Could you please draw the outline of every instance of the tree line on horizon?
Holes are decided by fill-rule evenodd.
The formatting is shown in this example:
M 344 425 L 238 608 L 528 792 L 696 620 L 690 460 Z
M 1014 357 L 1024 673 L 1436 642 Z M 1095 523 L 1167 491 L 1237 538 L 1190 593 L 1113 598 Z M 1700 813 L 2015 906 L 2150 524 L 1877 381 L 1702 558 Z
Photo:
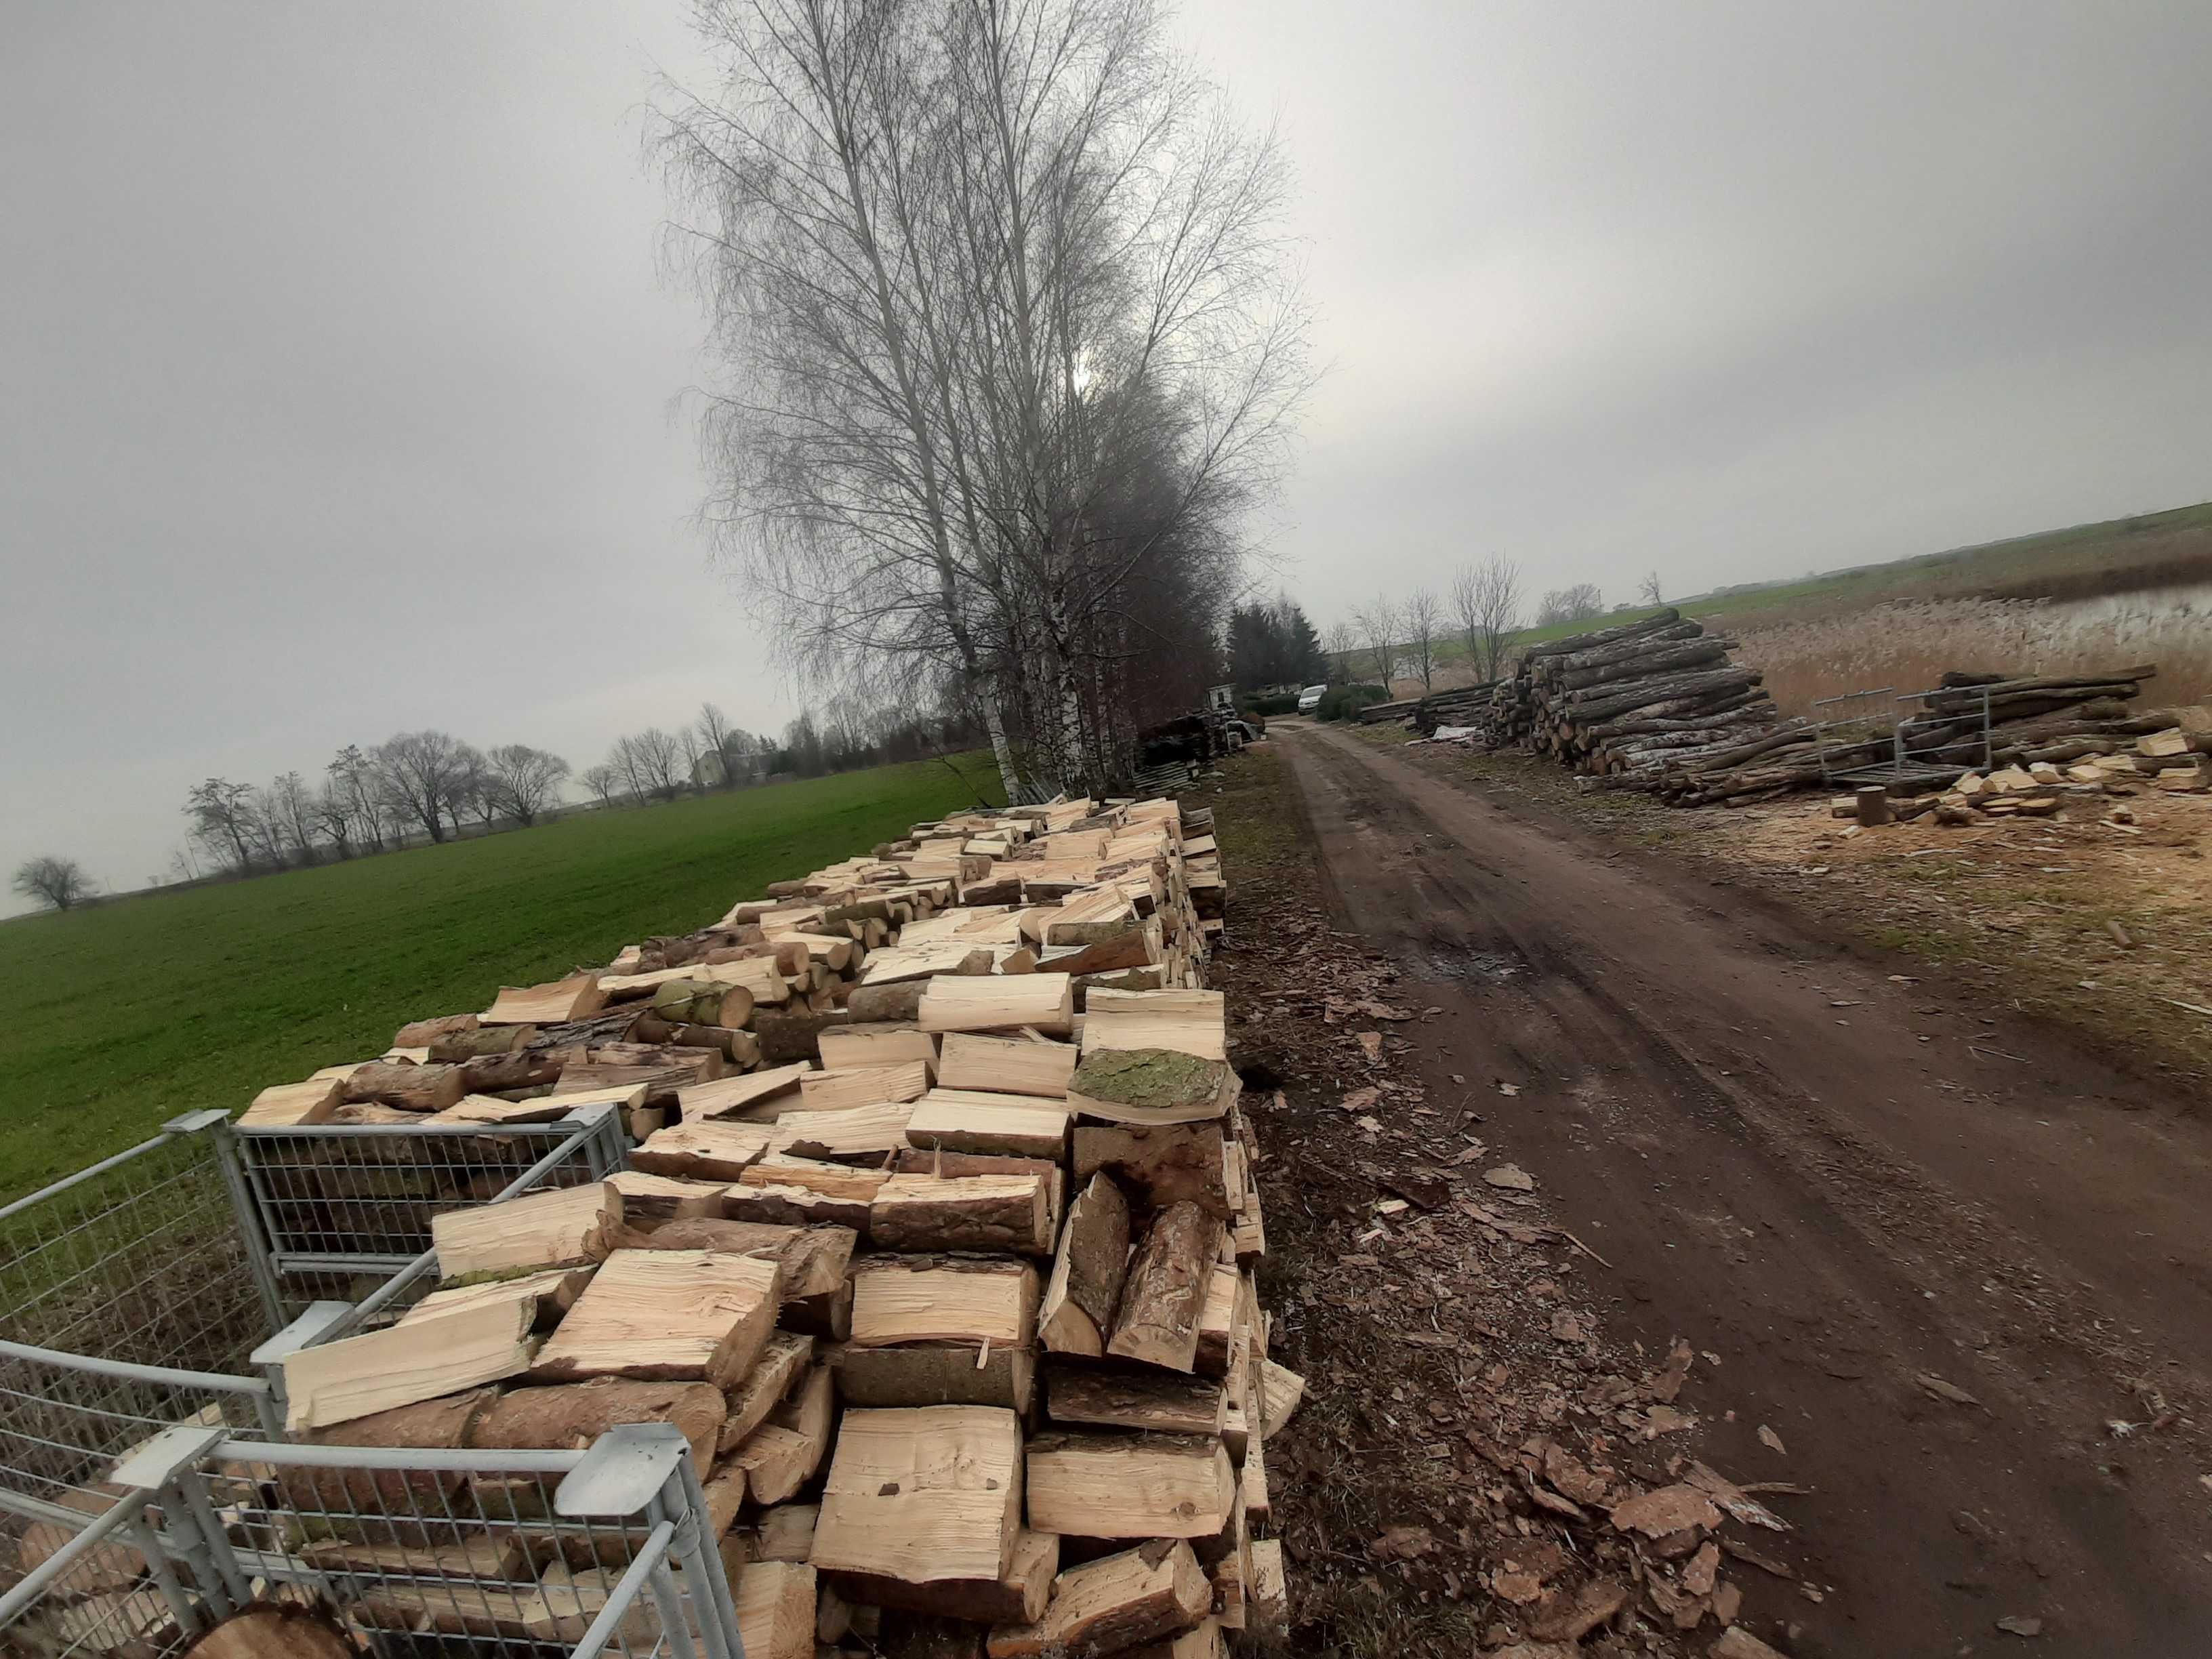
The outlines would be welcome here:
M 932 757 L 981 742 L 981 732 L 962 714 L 871 708 L 839 698 L 819 714 L 805 710 L 775 736 L 737 726 L 714 702 L 703 703 L 696 720 L 672 730 L 656 726 L 617 738 L 605 760 L 575 775 L 566 758 L 529 744 L 510 744 L 482 750 L 436 728 L 397 734 L 381 744 L 342 746 L 315 781 L 293 769 L 259 787 L 217 776 L 191 787 L 184 805 L 188 833 L 152 887 L 269 873 L 494 831 L 535 827 L 570 805 L 565 787 L 574 776 L 597 808 L 654 804 L 695 794 Z M 100 885 L 76 858 L 48 854 L 25 860 L 13 874 L 15 893 L 54 910 L 70 910 L 97 896 Z

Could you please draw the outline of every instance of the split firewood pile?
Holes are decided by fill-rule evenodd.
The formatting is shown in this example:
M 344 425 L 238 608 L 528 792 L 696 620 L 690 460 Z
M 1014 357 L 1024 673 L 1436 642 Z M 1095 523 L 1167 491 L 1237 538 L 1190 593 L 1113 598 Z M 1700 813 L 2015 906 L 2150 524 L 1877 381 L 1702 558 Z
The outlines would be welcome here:
M 1000 1658 L 1121 1654 L 1188 1659 L 1222 1653 L 1228 1633 L 1284 1622 L 1280 1547 L 1253 1535 L 1269 1513 L 1264 1441 L 1299 1405 L 1303 1382 L 1271 1361 L 1251 1270 L 1267 1247 L 1237 1077 L 1226 1062 L 1223 995 L 1202 984 L 1225 896 L 1206 813 L 1152 801 L 1059 804 L 954 817 L 734 907 L 710 928 L 634 945 L 602 969 L 500 994 L 487 1011 L 410 1024 L 384 1058 L 264 1092 L 246 1121 L 512 1123 L 599 1103 L 623 1111 L 639 1144 L 606 1182 L 433 1215 L 441 1283 L 392 1326 L 300 1352 L 284 1362 L 289 1431 L 338 1445 L 578 1447 L 622 1423 L 671 1421 L 690 1438 L 753 1659 L 808 1659 L 823 1650 Z M 568 1561 L 524 1528 L 428 1542 L 349 1537 L 339 1522 L 308 1551 L 325 1565 L 409 1555 L 354 1613 L 370 1627 L 574 1641 L 599 1607 Z M 502 1492 L 484 1494 L 483 1517 L 507 1515 Z
M 1701 624 L 1669 608 L 1636 623 L 1529 646 L 1514 674 L 1492 690 L 1481 737 L 1492 748 L 1515 743 L 1553 757 L 1584 775 L 1637 781 L 1637 787 L 1700 763 L 1718 763 L 1748 745 L 1766 740 L 1780 720 L 1758 672 L 1730 662 L 1731 639 L 1707 635 Z

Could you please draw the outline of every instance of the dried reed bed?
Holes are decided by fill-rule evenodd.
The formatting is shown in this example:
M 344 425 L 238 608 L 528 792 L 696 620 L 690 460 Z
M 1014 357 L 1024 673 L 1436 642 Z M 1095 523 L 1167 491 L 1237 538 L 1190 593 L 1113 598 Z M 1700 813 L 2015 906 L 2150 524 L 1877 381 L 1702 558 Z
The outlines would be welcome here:
M 1887 603 L 1844 615 L 1763 626 L 1736 625 L 1740 660 L 1761 670 L 1778 704 L 1788 714 L 1804 714 L 1815 699 L 1887 686 L 1902 694 L 1929 689 L 1949 669 L 2045 675 L 2098 671 L 2154 662 L 2159 673 L 2142 697 L 2152 707 L 2212 700 L 2212 584 L 2064 601 L 1947 599 Z

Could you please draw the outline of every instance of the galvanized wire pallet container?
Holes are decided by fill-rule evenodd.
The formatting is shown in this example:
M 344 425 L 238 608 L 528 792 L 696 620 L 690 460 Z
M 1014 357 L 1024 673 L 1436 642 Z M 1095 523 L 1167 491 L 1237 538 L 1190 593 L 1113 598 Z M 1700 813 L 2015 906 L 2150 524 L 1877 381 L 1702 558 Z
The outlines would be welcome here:
M 616 1431 L 586 1450 L 486 1453 L 287 1444 L 280 1361 L 285 1354 L 391 1321 L 436 1281 L 429 1221 L 439 1212 L 596 1180 L 622 1167 L 626 1149 L 617 1115 L 601 1108 L 536 1126 L 397 1125 L 241 1130 L 215 1111 L 175 1119 L 156 1137 L 0 1210 L 0 1538 L 15 1561 L 0 1603 L 0 1655 L 10 1659 L 167 1659 L 237 1607 L 267 1601 L 313 1603 L 376 1654 L 659 1655 L 742 1659 L 733 1604 L 684 1440 L 663 1425 Z

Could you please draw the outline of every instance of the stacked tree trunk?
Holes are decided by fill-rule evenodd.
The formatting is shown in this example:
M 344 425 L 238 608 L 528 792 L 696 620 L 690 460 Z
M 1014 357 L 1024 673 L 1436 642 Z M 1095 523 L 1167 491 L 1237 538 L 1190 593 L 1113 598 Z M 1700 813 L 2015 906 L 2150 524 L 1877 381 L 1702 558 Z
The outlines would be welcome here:
M 2173 728 L 2188 711 L 2135 711 L 2129 707 L 2156 668 L 2144 665 L 2079 676 L 2045 677 L 1952 672 L 1914 708 L 1885 711 L 1886 715 L 1911 718 L 1905 731 L 1910 758 L 1927 781 L 1984 767 L 2071 763 L 2130 749 L 2137 739 Z M 1676 805 L 1742 805 L 1823 785 L 1840 771 L 1885 766 L 1895 757 L 1895 741 L 1886 728 L 1856 741 L 1829 736 L 1826 755 L 1812 723 L 1800 720 L 1781 725 L 1759 738 L 1700 756 L 1674 757 L 1657 772 L 1607 785 L 1641 787 Z
M 1779 717 L 1756 672 L 1729 660 L 1734 641 L 1706 635 L 1702 625 L 1669 609 L 1634 623 L 1528 647 L 1514 676 L 1494 687 L 1487 713 L 1490 744 L 1516 743 L 1553 757 L 1582 775 L 1597 778 L 1655 779 L 1664 771 L 1762 738 L 1776 727 Z
M 1252 1138 L 1227 1059 L 1222 995 L 1202 988 L 1208 933 L 1222 927 L 1224 894 L 1207 814 L 1157 801 L 1064 804 L 952 817 L 733 907 L 713 928 L 634 945 L 605 969 L 502 995 L 487 1014 L 419 1022 L 378 1062 L 264 1092 L 250 1112 L 259 1121 L 315 1122 L 347 1105 L 488 1126 L 610 1100 L 641 1134 L 625 1170 L 601 1183 L 468 1209 L 432 1204 L 441 1282 L 394 1326 L 302 1352 L 285 1363 L 291 1430 L 336 1443 L 493 1448 L 582 1444 L 616 1423 L 669 1420 L 690 1439 L 754 1659 L 805 1659 L 823 1649 L 973 1656 L 1211 1655 L 1263 1611 L 1252 1545 L 1268 1513 L 1263 1441 L 1294 1409 L 1303 1384 L 1271 1362 L 1251 1270 L 1266 1249 Z M 572 1641 L 583 1627 L 570 1562 L 447 1545 L 401 1564 L 410 1574 L 468 1577 L 492 1595 L 362 1610 L 367 1624 L 480 1602 L 514 1638 Z M 326 1551 L 409 1546 L 337 1535 Z
M 1426 735 L 1442 726 L 1472 724 L 1486 712 L 1499 682 L 1486 681 L 1432 692 L 1419 698 L 1373 704 L 1358 710 L 1358 719 L 1360 724 L 1379 724 L 1399 719 Z

